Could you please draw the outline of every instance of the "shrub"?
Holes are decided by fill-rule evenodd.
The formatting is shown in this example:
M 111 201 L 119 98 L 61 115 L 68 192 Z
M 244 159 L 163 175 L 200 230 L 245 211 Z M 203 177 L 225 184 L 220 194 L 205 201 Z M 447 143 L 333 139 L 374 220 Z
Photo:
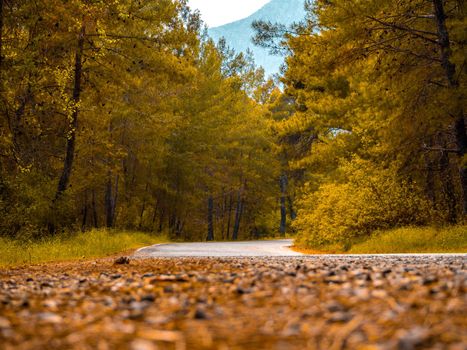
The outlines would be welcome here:
M 369 161 L 355 158 L 339 167 L 337 179 L 333 182 L 322 184 L 317 191 L 311 191 L 305 194 L 299 204 L 298 216 L 293 225 L 299 233 L 297 239 L 300 244 L 314 247 L 338 243 L 348 246 L 350 241 L 354 238 L 367 235 L 378 229 L 387 229 L 407 225 L 420 225 L 429 221 L 432 211 L 429 202 L 423 198 L 416 184 L 401 180 L 398 175 L 396 167 L 382 168 Z

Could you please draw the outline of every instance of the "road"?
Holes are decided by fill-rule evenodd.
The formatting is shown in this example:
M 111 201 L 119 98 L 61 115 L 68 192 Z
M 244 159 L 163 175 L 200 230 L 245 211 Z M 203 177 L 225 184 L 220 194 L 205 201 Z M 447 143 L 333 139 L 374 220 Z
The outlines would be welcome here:
M 243 241 L 235 242 L 208 242 L 186 243 L 178 243 L 158 244 L 151 246 L 141 248 L 134 253 L 135 257 L 144 258 L 171 257 L 273 257 L 321 257 L 350 259 L 359 258 L 372 259 L 380 257 L 395 258 L 399 257 L 414 258 L 424 258 L 449 257 L 467 258 L 467 254 L 459 253 L 423 254 L 338 254 L 310 255 L 304 254 L 294 251 L 290 248 L 293 244 L 293 240 L 289 239 L 284 239 L 280 240 Z
M 294 244 L 292 240 L 285 239 L 283 240 L 245 241 L 235 242 L 219 242 L 181 243 L 159 244 L 139 249 L 134 255 L 138 257 L 266 257 L 289 256 L 303 256 L 303 254 L 293 251 L 289 247 Z

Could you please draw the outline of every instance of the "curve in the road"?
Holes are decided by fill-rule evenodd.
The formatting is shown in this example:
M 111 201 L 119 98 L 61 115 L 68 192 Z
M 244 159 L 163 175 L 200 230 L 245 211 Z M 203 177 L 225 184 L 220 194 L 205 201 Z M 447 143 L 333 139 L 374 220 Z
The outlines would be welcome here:
M 293 245 L 293 240 L 282 240 L 254 241 L 228 242 L 179 243 L 160 244 L 142 248 L 134 254 L 138 257 L 254 257 L 277 256 L 302 256 L 303 254 L 294 251 L 289 248 Z

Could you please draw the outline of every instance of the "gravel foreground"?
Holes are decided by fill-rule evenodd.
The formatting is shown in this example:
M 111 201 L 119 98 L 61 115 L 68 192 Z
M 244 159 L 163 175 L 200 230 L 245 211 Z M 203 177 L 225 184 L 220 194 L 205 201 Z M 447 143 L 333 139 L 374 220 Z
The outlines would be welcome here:
M 108 259 L 86 262 L 41 265 L 0 271 L 0 349 L 120 349 L 143 350 L 168 349 L 182 350 L 201 349 L 392 349 L 441 349 L 462 350 L 467 348 L 467 299 L 466 256 L 461 256 L 367 257 L 339 257 L 319 256 L 288 258 L 194 258 L 131 260 L 128 265 L 124 259 L 118 264 Z

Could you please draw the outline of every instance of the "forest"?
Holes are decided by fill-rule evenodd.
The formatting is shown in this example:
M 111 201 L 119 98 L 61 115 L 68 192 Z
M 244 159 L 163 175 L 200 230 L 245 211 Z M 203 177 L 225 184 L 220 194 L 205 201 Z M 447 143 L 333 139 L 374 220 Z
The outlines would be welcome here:
M 255 43 L 287 56 L 281 74 L 274 79 L 266 77 L 262 68 L 256 66 L 250 52 L 234 52 L 223 40 L 212 42 L 198 12 L 191 10 L 185 0 L 0 0 L 0 225 L 0 237 L 29 240 L 104 227 L 165 234 L 176 240 L 231 240 L 292 235 L 304 246 L 347 245 L 354 239 L 370 236 L 374 231 L 413 226 L 465 225 L 467 217 L 467 138 L 465 108 L 466 38 L 465 2 L 461 0 L 319 0 L 306 2 L 307 18 L 289 28 L 273 22 L 255 22 Z

